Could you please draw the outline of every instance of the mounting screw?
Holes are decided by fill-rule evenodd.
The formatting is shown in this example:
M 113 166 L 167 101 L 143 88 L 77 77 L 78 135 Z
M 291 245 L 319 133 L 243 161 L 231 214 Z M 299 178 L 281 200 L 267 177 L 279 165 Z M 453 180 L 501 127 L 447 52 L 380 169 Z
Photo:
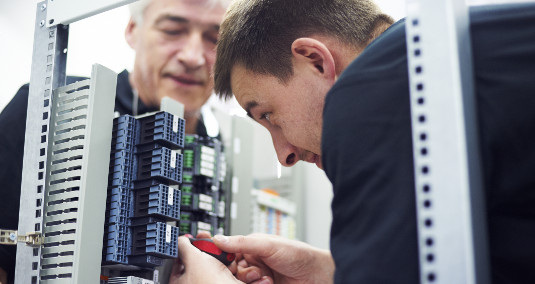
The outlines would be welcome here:
M 41 21 L 40 22 L 40 26 L 43 27 L 45 23 L 45 21 L 43 20 Z
M 17 239 L 17 235 L 14 233 L 10 233 L 9 238 L 10 236 L 10 240 L 15 241 Z
M 43 12 L 45 10 L 47 6 L 45 5 L 47 4 L 42 4 L 41 9 Z

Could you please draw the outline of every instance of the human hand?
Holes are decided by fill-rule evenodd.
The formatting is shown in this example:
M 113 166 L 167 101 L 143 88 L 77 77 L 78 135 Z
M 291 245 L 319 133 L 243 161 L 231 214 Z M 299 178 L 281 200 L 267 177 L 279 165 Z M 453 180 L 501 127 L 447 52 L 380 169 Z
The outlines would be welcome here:
M 178 238 L 179 257 L 173 265 L 173 267 L 169 281 L 170 284 L 186 283 L 243 283 L 235 278 L 231 271 L 215 258 L 201 251 L 192 245 L 187 237 L 182 236 Z M 201 234 L 196 237 L 207 237 Z
M 329 251 L 318 249 L 302 242 L 285 239 L 277 236 L 260 234 L 253 234 L 248 236 L 232 236 L 228 237 L 220 235 L 213 237 L 214 242 L 220 249 L 237 254 L 236 277 L 240 280 L 249 283 L 270 280 L 266 283 L 275 283 L 279 284 L 290 283 L 332 283 L 334 274 L 334 263 Z

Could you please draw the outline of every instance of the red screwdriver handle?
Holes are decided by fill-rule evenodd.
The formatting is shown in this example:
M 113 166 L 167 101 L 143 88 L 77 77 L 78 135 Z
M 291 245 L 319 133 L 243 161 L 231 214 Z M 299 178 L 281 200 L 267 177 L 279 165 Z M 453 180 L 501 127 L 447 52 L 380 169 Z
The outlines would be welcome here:
M 230 265 L 235 258 L 235 253 L 228 253 L 223 251 L 216 246 L 211 239 L 201 238 L 189 238 L 189 239 L 193 246 L 197 247 L 200 250 L 212 256 L 222 262 L 226 266 Z

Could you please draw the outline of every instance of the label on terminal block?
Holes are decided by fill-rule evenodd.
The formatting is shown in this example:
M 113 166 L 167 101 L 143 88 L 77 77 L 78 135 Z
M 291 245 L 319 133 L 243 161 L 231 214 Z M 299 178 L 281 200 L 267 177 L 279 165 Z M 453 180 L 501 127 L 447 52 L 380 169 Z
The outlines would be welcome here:
M 171 225 L 167 224 L 166 225 L 166 242 L 169 243 L 171 242 Z
M 175 168 L 176 168 L 177 159 L 178 157 L 178 153 L 176 151 L 172 150 L 171 151 L 171 156 L 170 163 L 170 167 L 174 169 Z
M 173 132 L 177 133 L 178 131 L 179 119 L 178 117 L 173 115 L 173 123 L 172 128 L 173 126 Z
M 219 201 L 219 208 L 218 217 L 224 218 L 225 216 L 225 201 Z
M 201 230 L 210 232 L 211 231 L 212 227 L 209 223 L 205 223 L 205 222 L 198 221 L 197 224 L 198 229 Z
M 204 210 L 207 211 L 211 211 L 213 210 L 213 206 L 212 201 L 213 203 L 213 198 L 210 196 L 202 194 L 199 194 L 199 208 Z
M 170 187 L 169 189 L 168 196 L 168 203 L 169 205 L 173 205 L 174 201 L 173 203 L 174 197 L 174 189 Z

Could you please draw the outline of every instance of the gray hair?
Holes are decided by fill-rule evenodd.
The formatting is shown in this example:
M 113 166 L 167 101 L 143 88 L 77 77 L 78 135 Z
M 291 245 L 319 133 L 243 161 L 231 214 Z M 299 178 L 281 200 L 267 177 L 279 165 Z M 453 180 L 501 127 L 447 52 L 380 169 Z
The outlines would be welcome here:
M 134 21 L 138 23 L 143 23 L 143 14 L 146 7 L 150 4 L 152 0 L 139 0 L 129 5 L 131 16 Z M 205 1 L 199 0 L 176 0 L 179 1 L 188 1 L 194 3 L 200 3 L 204 2 L 204 3 L 209 9 L 218 5 L 226 9 L 230 4 L 231 0 L 203 0 Z

